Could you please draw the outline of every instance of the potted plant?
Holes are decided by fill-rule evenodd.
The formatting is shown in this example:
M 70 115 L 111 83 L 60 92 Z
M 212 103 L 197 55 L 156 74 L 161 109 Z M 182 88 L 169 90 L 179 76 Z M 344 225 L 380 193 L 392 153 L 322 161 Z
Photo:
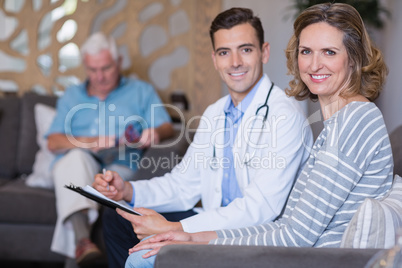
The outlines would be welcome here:
M 390 17 L 390 12 L 379 3 L 381 1 L 375 0 L 338 0 L 336 1 L 330 1 L 336 3 L 345 3 L 350 5 L 356 8 L 356 9 L 360 14 L 365 24 L 369 25 L 374 28 L 381 29 L 384 25 L 384 18 Z M 313 5 L 318 4 L 330 2 L 329 0 L 294 0 L 295 4 L 293 6 L 297 11 L 296 16 L 300 14 L 303 10 Z

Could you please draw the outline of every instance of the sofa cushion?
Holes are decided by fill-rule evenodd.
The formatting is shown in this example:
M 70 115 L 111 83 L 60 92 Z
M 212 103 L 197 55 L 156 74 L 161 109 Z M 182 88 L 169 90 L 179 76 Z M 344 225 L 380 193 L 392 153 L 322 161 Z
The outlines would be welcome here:
M 257 246 L 208 245 L 169 245 L 162 248 L 156 257 L 155 268 L 160 268 L 171 267 L 178 268 L 197 267 L 220 268 L 254 267 L 275 268 L 340 268 L 349 268 L 364 267 L 371 257 L 377 253 L 380 249 L 353 249 L 331 248 L 291 247 Z
M 0 177 L 0 187 L 5 184 L 10 182 L 12 179 L 8 178 L 4 178 Z
M 0 157 L 0 178 L 13 178 L 16 173 L 16 165 L 17 151 L 18 141 L 20 110 L 20 101 L 18 97 L 14 96 L 10 96 L 6 98 L 0 98 L 0 109 L 1 113 L 0 120 L 0 146 L 1 150 Z
M 55 116 L 56 112 L 55 108 L 38 102 L 35 106 L 35 119 L 37 134 L 36 141 L 40 148 L 35 157 L 35 161 L 33 167 L 33 172 L 27 177 L 26 184 L 32 187 L 40 187 L 50 189 L 54 189 L 54 185 L 51 170 L 51 165 L 55 158 L 55 154 L 52 153 L 47 147 L 47 140 L 45 136 Z
M 395 243 L 395 235 L 398 228 L 402 227 L 402 178 L 397 175 L 395 175 L 393 186 L 386 196 L 381 200 L 367 198 L 359 208 L 346 229 L 341 242 L 341 247 L 354 248 L 391 248 Z
M 20 119 L 21 125 L 21 129 L 19 135 L 19 139 L 17 154 L 17 170 L 19 174 L 30 174 L 34 163 L 36 152 L 40 149 L 36 141 L 36 134 L 37 136 L 34 114 L 34 107 L 36 103 L 43 103 L 50 106 L 54 107 L 57 100 L 57 96 L 51 96 L 39 95 L 35 93 L 25 93 L 21 100 L 21 115 Z
M 41 224 L 56 224 L 56 217 L 55 196 L 54 192 L 46 189 L 36 188 L 32 188 L 25 185 L 25 181 L 22 179 L 17 179 L 11 181 L 0 187 L 0 222 L 7 223 L 15 223 L 22 224 L 26 223 Z
M 51 243 L 54 230 L 54 225 L 30 224 L 13 224 L 1 223 L 0 228 L 0 234 L 2 245 L 0 248 L 0 267 L 6 268 L 27 268 L 32 267 L 43 268 L 47 267 L 50 268 L 65 267 L 62 266 L 65 256 L 50 251 Z M 5 260 L 9 260 L 9 262 L 4 263 Z M 56 262 L 62 263 L 58 266 Z M 49 265 L 42 264 L 49 262 Z

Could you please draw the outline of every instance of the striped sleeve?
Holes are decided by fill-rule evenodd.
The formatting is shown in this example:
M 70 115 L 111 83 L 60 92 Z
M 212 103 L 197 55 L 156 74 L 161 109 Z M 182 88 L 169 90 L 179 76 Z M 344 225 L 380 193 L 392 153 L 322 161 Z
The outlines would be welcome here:
M 258 245 L 289 246 L 313 246 L 319 237 L 324 231 L 330 222 L 333 216 L 345 201 L 351 190 L 356 184 L 356 181 L 362 176 L 362 171 L 358 169 L 358 165 L 351 165 L 344 161 L 337 160 L 344 155 L 337 154 L 337 156 L 332 153 L 322 151 L 320 157 L 317 161 L 313 171 L 311 172 L 305 188 L 292 211 L 291 215 L 275 228 L 269 227 L 273 224 L 266 224 L 257 228 L 253 227 L 245 228 L 240 235 L 232 230 L 222 232 L 222 238 L 218 238 L 215 242 L 217 244 L 235 244 Z M 233 233 L 232 238 L 227 238 L 227 232 Z M 241 235 L 246 235 L 249 231 L 251 234 L 246 239 Z M 268 231 L 261 231 L 265 228 Z
M 210 244 L 244 245 L 301 246 L 310 247 L 315 245 L 325 231 L 335 226 L 334 219 L 344 206 L 345 202 L 351 197 L 362 199 L 377 195 L 378 187 L 388 177 L 390 168 L 383 168 L 389 164 L 390 150 L 382 148 L 389 146 L 388 135 L 380 112 L 375 105 L 358 105 L 351 105 L 335 116 L 325 122 L 326 139 L 319 147 L 312 160 L 305 167 L 309 172 L 302 172 L 289 199 L 291 203 L 285 212 L 284 217 L 275 222 L 241 229 L 217 231 L 218 239 L 212 240 Z M 355 187 L 360 183 L 366 172 L 370 174 L 375 173 L 378 178 L 375 184 Z M 359 192 L 357 195 L 351 195 L 357 188 Z M 342 233 L 338 235 L 339 241 Z

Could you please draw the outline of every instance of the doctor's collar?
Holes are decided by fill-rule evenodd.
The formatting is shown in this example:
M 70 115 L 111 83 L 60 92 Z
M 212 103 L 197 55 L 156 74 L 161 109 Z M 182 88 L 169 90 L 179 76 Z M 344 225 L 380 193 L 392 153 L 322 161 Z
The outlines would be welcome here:
M 236 107 L 233 107 L 236 109 L 240 111 L 244 114 L 251 103 L 258 89 L 261 84 L 263 79 L 264 79 L 264 75 L 262 75 L 262 76 L 258 82 L 259 83 L 256 83 L 252 89 Z M 229 111 L 231 103 L 234 106 L 231 95 L 229 94 L 225 104 L 224 107 L 224 111 L 226 115 L 230 110 Z

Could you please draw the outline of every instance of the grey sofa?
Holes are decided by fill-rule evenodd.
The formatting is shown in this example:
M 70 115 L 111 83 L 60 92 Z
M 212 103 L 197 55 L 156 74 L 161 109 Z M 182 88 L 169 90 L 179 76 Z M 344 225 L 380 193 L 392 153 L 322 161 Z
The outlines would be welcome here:
M 22 97 L 12 96 L 0 98 L 0 146 L 1 150 L 0 157 L 0 263 L 5 260 L 9 261 L 13 260 L 35 262 L 64 262 L 64 257 L 49 250 L 56 220 L 55 196 L 53 191 L 45 189 L 29 187 L 25 184 L 24 177 L 32 172 L 32 167 L 39 147 L 36 141 L 36 131 L 34 113 L 34 107 L 36 103 L 42 103 L 54 106 L 57 98 L 53 96 L 42 96 L 32 93 L 26 93 Z M 187 136 L 180 137 L 180 132 L 177 136 L 169 140 L 164 141 L 165 148 L 150 148 L 145 152 L 144 157 L 155 158 L 165 157 L 176 162 L 185 152 L 188 146 Z M 140 168 L 136 175 L 136 179 L 146 179 L 156 176 L 162 175 L 173 167 L 174 163 L 156 168 L 152 165 L 146 169 Z M 104 251 L 104 246 L 101 229 L 101 223 L 99 219 L 93 230 L 93 239 Z M 95 267 L 104 266 L 107 262 L 105 253 Z M 158 163 L 156 158 L 152 163 Z
M 56 220 L 55 197 L 53 191 L 29 187 L 25 185 L 23 177 L 31 172 L 36 152 L 39 148 L 35 141 L 36 133 L 33 109 L 34 105 L 39 102 L 54 105 L 57 98 L 29 93 L 21 97 L 14 97 L 0 98 L 0 257 L 0 265 L 2 260 L 12 260 L 36 262 L 64 262 L 64 257 L 50 251 L 50 245 Z M 176 245 L 164 247 L 158 255 L 156 261 L 156 267 L 299 267 L 362 267 L 379 249 L 330 249 L 230 246 L 197 245 L 191 246 Z M 172 154 L 182 156 L 185 152 L 188 145 L 186 137 L 177 142 L 166 141 L 165 144 L 171 144 L 167 148 L 159 149 L 150 149 L 144 154 L 148 157 L 167 157 L 172 158 Z M 395 165 L 395 172 L 401 175 L 402 161 L 402 125 L 391 134 Z M 138 170 L 136 178 L 147 179 L 157 175 L 161 175 L 170 170 L 173 164 L 168 167 L 159 168 L 153 173 L 154 167 Z M 101 221 L 97 221 L 93 233 L 93 239 L 104 251 L 104 246 L 101 231 Z M 94 267 L 105 267 L 107 261 L 104 255 Z
M 234 246 L 212 245 L 170 245 L 161 249 L 156 259 L 155 267 L 160 268 L 172 267 L 177 268 L 197 267 L 220 268 L 252 267 L 277 268 L 340 268 L 363 268 L 370 258 L 380 250 L 378 249 L 350 249 L 310 248 L 278 247 L 250 246 Z

